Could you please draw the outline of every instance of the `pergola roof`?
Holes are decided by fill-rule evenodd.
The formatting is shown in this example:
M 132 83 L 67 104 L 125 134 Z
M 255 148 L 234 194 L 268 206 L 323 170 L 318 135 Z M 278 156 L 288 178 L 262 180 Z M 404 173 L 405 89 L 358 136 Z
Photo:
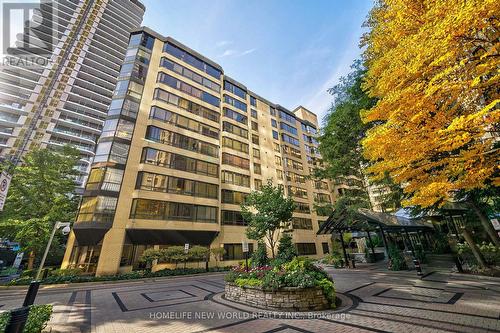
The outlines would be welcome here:
M 383 228 L 385 230 L 396 230 L 400 229 L 415 230 L 421 230 L 433 228 L 432 224 L 423 218 L 410 218 L 379 212 L 375 212 L 368 209 L 360 208 L 354 215 L 354 220 L 348 225 L 346 221 L 346 211 L 338 216 L 334 211 L 316 233 L 318 234 L 330 234 L 334 232 L 353 231 L 359 231 L 373 229 L 377 227 Z

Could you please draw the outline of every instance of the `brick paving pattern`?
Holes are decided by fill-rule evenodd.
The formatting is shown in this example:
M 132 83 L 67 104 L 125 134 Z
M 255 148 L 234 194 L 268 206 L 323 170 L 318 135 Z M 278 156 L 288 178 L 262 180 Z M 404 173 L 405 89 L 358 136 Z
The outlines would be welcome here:
M 270 332 L 290 333 L 295 332 L 477 332 L 500 332 L 500 279 L 481 278 L 438 271 L 432 272 L 422 279 L 418 278 L 414 272 L 389 272 L 376 266 L 367 266 L 354 270 L 326 269 L 333 276 L 339 296 L 344 304 L 337 310 L 316 313 L 316 317 L 310 317 L 310 313 L 297 313 L 287 314 L 265 311 L 225 300 L 223 274 L 216 274 L 137 281 L 45 287 L 41 289 L 36 302 L 54 304 L 54 314 L 48 328 L 52 332 L 124 333 L 129 332 L 243 332 L 261 333 Z M 20 306 L 25 293 L 25 288 L 0 289 L 0 311 Z

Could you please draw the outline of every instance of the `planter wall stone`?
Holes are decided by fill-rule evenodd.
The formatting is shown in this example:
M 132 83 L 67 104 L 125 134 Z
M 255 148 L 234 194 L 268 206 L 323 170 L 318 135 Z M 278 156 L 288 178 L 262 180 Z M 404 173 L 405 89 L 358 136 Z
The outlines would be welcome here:
M 271 310 L 292 311 L 324 310 L 330 308 L 329 303 L 323 294 L 322 289 L 317 287 L 304 289 L 295 287 L 283 288 L 276 291 L 264 290 L 259 287 L 240 287 L 232 283 L 226 283 L 225 288 L 225 298 L 229 300 L 257 307 Z

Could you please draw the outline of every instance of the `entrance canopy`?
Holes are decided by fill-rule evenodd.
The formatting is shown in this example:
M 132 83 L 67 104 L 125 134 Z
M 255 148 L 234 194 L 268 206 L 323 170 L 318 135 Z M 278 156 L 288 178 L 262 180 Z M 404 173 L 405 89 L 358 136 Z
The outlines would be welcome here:
M 406 229 L 410 231 L 425 230 L 432 230 L 433 226 L 431 222 L 423 218 L 411 218 L 393 215 L 388 213 L 376 212 L 366 209 L 360 208 L 354 215 L 350 224 L 346 223 L 347 213 L 345 212 L 337 216 L 334 211 L 322 225 L 316 234 L 328 234 L 349 231 L 363 231 L 377 229 L 379 228 L 390 231 L 394 231 L 402 229 Z

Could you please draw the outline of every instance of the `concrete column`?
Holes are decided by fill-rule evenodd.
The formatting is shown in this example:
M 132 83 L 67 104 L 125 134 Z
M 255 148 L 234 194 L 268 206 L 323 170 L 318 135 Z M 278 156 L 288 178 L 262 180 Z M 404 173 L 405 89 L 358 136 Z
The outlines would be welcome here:
M 122 251 L 123 246 L 125 238 L 125 229 L 119 228 L 112 228 L 104 236 L 96 271 L 96 276 L 109 275 L 113 275 L 118 273 Z
M 69 235 L 67 241 L 65 253 L 61 264 L 61 269 L 67 269 L 70 263 L 69 261 L 71 257 L 76 238 L 74 233 L 72 229 Z

